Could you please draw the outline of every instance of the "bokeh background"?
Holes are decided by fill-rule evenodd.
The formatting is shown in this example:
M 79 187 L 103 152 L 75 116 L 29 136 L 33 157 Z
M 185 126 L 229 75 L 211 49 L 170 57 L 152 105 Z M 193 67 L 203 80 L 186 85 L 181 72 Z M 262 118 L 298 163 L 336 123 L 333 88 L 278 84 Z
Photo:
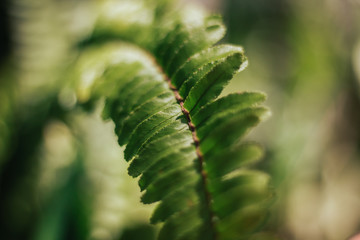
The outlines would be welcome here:
M 298 240 L 335 240 L 346 239 L 360 231 L 360 0 L 182 0 L 180 7 L 198 4 L 212 12 L 222 13 L 228 31 L 224 41 L 243 46 L 249 59 L 249 68 L 237 75 L 225 90 L 225 94 L 236 91 L 253 90 L 266 92 L 268 96 L 266 105 L 270 107 L 273 115 L 248 136 L 264 145 L 265 157 L 258 167 L 271 174 L 277 194 L 266 229 L 277 234 L 281 239 Z M 65 88 L 58 94 L 67 66 L 76 56 L 75 43 L 88 34 L 96 18 L 97 6 L 94 1 L 78 0 L 1 0 L 0 5 L 0 227 L 1 239 L 100 239 L 153 239 L 157 229 L 147 223 L 153 206 L 144 206 L 139 201 L 140 194 L 136 182 L 126 175 L 126 162 L 122 160 L 122 149 L 117 145 L 112 122 L 103 122 L 97 109 L 90 115 L 73 109 L 77 99 L 71 89 Z M 118 0 L 130 9 L 136 1 Z M 68 115 L 65 110 L 72 110 L 74 114 Z

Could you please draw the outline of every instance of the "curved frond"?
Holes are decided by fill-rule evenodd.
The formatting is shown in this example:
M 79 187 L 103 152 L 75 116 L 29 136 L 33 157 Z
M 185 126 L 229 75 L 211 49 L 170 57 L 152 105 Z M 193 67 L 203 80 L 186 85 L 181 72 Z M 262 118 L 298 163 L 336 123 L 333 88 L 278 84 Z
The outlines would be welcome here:
M 208 239 L 225 240 L 246 239 L 262 225 L 267 215 L 267 210 L 273 194 L 269 184 L 269 177 L 263 172 L 248 170 L 247 166 L 256 161 L 262 156 L 261 147 L 255 143 L 241 142 L 244 137 L 269 111 L 260 104 L 265 100 L 265 94 L 252 92 L 235 93 L 224 97 L 218 98 L 223 88 L 235 74 L 246 66 L 247 61 L 242 48 L 230 45 L 214 45 L 224 36 L 224 27 L 219 16 L 206 16 L 191 24 L 180 19 L 151 28 L 154 34 L 147 34 L 148 39 L 139 41 L 137 33 L 133 39 L 127 35 L 122 37 L 122 32 L 112 29 L 110 36 L 115 34 L 119 42 L 100 45 L 96 43 L 84 50 L 75 67 L 74 76 L 81 86 L 81 78 L 90 72 L 90 83 L 85 88 L 85 101 L 101 97 L 105 98 L 104 118 L 112 118 L 116 127 L 115 131 L 120 145 L 125 145 L 125 158 L 129 163 L 128 175 L 139 178 L 140 189 L 144 192 L 141 201 L 146 204 L 159 202 L 151 219 L 153 223 L 164 222 L 159 239 L 185 240 Z M 101 33 L 106 35 L 109 24 L 103 25 L 99 22 L 94 32 L 94 39 Z M 159 24 L 159 19 L 153 21 Z

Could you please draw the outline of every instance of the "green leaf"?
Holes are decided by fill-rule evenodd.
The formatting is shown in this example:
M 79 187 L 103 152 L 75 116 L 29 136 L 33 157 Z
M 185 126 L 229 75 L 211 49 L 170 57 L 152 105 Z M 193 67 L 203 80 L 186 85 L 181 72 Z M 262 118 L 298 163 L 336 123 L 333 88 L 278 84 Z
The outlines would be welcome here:
M 154 53 L 160 64 L 162 64 L 164 70 L 170 76 L 191 56 L 197 52 L 209 47 L 218 41 L 223 37 L 225 30 L 221 20 L 221 17 L 217 15 L 212 15 L 214 16 L 205 17 L 200 23 L 192 25 L 184 25 L 181 23 L 177 23 L 175 27 L 167 35 L 163 40 L 159 40 L 159 44 Z
M 257 106 L 264 101 L 265 101 L 266 97 L 263 93 L 253 92 L 244 92 L 242 93 L 234 93 L 218 99 L 215 101 L 207 104 L 200 109 L 197 113 L 192 115 L 191 119 L 194 124 L 198 127 L 202 125 L 206 121 L 211 118 L 218 113 L 223 111 L 227 111 L 233 109 L 238 109 L 240 110 L 245 108 Z
M 163 201 L 158 205 L 153 214 L 150 220 L 153 223 L 157 223 L 161 221 L 165 221 L 167 219 L 175 213 L 198 204 L 198 194 L 196 190 L 195 192 L 195 189 L 187 187 L 185 184 L 184 186 L 164 197 Z
M 154 98 L 147 101 L 133 110 L 124 120 L 123 127 L 118 130 L 119 144 L 122 145 L 127 142 L 130 135 L 137 125 L 148 118 L 157 113 L 169 107 L 172 108 L 172 104 L 174 107 L 174 97 L 171 92 L 168 91 Z M 176 115 L 176 110 L 174 110 L 173 114 Z M 118 123 L 121 125 L 121 122 Z
M 210 239 L 209 234 L 201 236 L 199 231 L 198 230 L 202 225 L 202 219 L 198 205 L 195 205 L 173 215 L 164 225 L 159 234 L 159 240 L 174 239 L 174 240 L 185 239 Z M 180 220 L 182 219 L 186 219 L 186 221 Z M 189 236 L 187 235 L 192 234 Z
M 186 93 L 186 95 L 181 95 L 184 97 L 186 96 L 191 87 L 195 84 L 197 79 L 201 78 L 206 72 L 202 71 L 202 75 L 199 75 L 199 71 L 200 71 L 206 67 L 210 68 L 214 62 L 228 57 L 237 52 L 243 50 L 239 47 L 237 47 L 230 45 L 218 45 L 204 50 L 190 57 L 175 73 L 172 77 L 172 83 L 176 88 L 181 89 L 183 88 L 184 94 Z M 185 81 L 187 86 L 186 88 L 182 86 Z
M 197 157 L 193 146 L 188 147 L 172 153 L 164 157 L 151 166 L 151 167 L 144 171 L 139 180 L 139 185 L 142 190 L 146 189 L 147 186 L 160 176 L 168 172 L 177 168 L 186 166 L 190 164 L 190 163 L 194 163 Z M 171 161 L 168 160 L 171 159 Z
M 132 80 L 139 75 L 139 72 L 142 68 L 141 63 L 137 62 L 133 62 L 135 63 L 129 64 L 115 65 L 111 67 L 106 69 L 99 80 L 94 83 L 94 88 L 96 89 L 95 93 L 96 93 L 100 96 L 105 96 L 109 99 L 116 99 L 123 96 L 119 95 L 119 91 L 128 91 L 129 87 L 138 83 L 144 79 L 147 79 L 143 76 L 139 77 L 138 82 Z
M 246 166 L 257 161 L 262 157 L 263 153 L 262 148 L 258 144 L 252 143 L 244 144 L 238 146 L 225 148 L 224 151 L 212 156 L 208 156 L 205 168 L 206 168 L 207 172 L 211 177 L 215 179 L 223 176 L 236 170 Z
M 130 176 L 139 177 L 140 190 L 144 192 L 141 199 L 144 204 L 159 202 L 151 219 L 152 223 L 164 222 L 157 239 L 188 240 L 247 239 L 266 219 L 268 206 L 272 197 L 267 174 L 244 169 L 261 158 L 263 152 L 258 144 L 241 141 L 248 132 L 263 119 L 268 112 L 267 108 L 260 106 L 265 99 L 265 94 L 246 92 L 233 94 L 217 99 L 222 90 L 232 77 L 246 66 L 247 61 L 242 48 L 230 45 L 212 46 L 223 37 L 225 31 L 220 16 L 193 16 L 189 13 L 177 13 L 171 20 L 155 11 L 152 15 L 160 17 L 152 21 L 158 25 L 146 30 L 147 39 L 139 39 L 140 33 L 134 34 L 123 33 L 124 29 L 108 28 L 98 23 L 96 33 L 131 42 L 139 47 L 127 43 L 122 47 L 98 47 L 107 50 L 102 56 L 103 64 L 91 89 L 94 98 L 105 97 L 104 115 L 109 117 L 115 122 L 115 130 L 120 145 L 126 145 L 124 155 L 129 164 L 128 172 Z M 95 63 L 97 59 L 86 59 Z M 125 25 L 128 30 L 132 25 Z M 139 30 L 138 24 L 133 28 Z
M 158 139 L 147 144 L 132 161 L 128 170 L 130 175 L 135 177 L 140 175 L 144 171 L 153 164 L 170 154 L 177 150 L 174 146 L 178 148 L 184 148 L 188 147 L 192 145 L 192 138 L 190 132 L 186 130 L 180 132 L 162 137 L 162 138 Z
M 161 177 L 148 186 L 145 193 L 141 199 L 143 203 L 152 203 L 160 200 L 170 193 L 180 188 L 189 183 L 197 182 L 198 175 L 193 166 L 187 166 L 184 168 L 176 169 Z
M 201 107 L 210 101 L 216 98 L 221 92 L 224 87 L 233 76 L 237 72 L 241 69 L 241 65 L 247 61 L 243 54 L 242 49 L 238 49 L 238 51 L 234 51 L 231 55 L 227 56 L 212 63 L 207 67 L 203 70 L 205 74 L 201 76 L 194 86 L 190 89 L 188 94 L 184 96 L 184 107 L 194 114 Z
M 244 117 L 252 115 L 260 117 L 268 112 L 268 109 L 264 108 L 265 107 L 248 108 L 242 109 L 241 105 L 239 109 L 234 108 L 236 109 L 225 110 L 225 111 L 214 114 L 211 119 L 210 119 L 199 127 L 197 125 L 197 132 L 196 132 L 199 139 L 205 139 L 207 135 L 211 133 L 213 129 L 220 128 L 224 122 L 234 117 L 240 116 Z
M 266 211 L 266 207 L 257 205 L 251 205 L 253 206 L 246 207 L 234 212 L 232 214 L 218 222 L 218 229 L 221 239 L 228 240 L 236 240 L 234 239 L 246 240 L 248 239 L 261 228 L 268 217 L 268 215 Z
M 127 145 L 124 153 L 126 160 L 130 160 L 137 152 L 143 144 L 151 139 L 151 140 L 155 140 L 158 138 L 186 129 L 186 125 L 180 121 L 175 122 L 175 119 L 179 118 L 181 114 L 181 108 L 177 105 L 171 105 L 165 109 L 154 114 L 150 117 L 141 122 L 132 132 Z
M 200 143 L 200 148 L 205 157 L 209 155 L 213 155 L 217 153 L 221 152 L 229 146 L 236 144 L 239 140 L 242 137 L 253 127 L 257 125 L 260 121 L 259 117 L 255 115 L 244 116 L 240 115 L 241 116 L 235 116 L 230 119 L 228 119 L 206 136 L 206 138 L 202 139 Z

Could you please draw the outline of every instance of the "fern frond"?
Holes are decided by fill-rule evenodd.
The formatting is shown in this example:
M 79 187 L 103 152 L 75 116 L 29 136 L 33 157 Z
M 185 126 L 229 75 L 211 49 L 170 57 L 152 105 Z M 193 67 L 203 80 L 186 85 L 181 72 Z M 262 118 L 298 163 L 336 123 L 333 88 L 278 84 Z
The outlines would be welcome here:
M 120 145 L 126 145 L 125 158 L 130 164 L 128 174 L 134 177 L 141 176 L 138 183 L 144 193 L 141 199 L 146 204 L 159 202 L 151 219 L 152 223 L 164 222 L 159 239 L 185 240 L 208 239 L 225 240 L 246 239 L 261 226 L 267 214 L 267 209 L 272 197 L 268 176 L 261 172 L 245 169 L 249 164 L 259 159 L 262 154 L 261 148 L 255 143 L 244 143 L 240 141 L 269 111 L 260 105 L 265 99 L 264 94 L 247 92 L 233 94 L 217 99 L 224 87 L 232 77 L 246 65 L 247 61 L 242 48 L 230 45 L 213 45 L 224 36 L 224 27 L 219 16 L 205 16 L 192 24 L 188 24 L 180 18 L 162 27 L 152 27 L 156 34 L 145 34 L 151 39 L 139 40 L 137 35 L 133 38 L 128 35 L 122 36 L 120 29 L 115 35 L 112 28 L 110 35 L 116 36 L 120 42 L 100 45 L 96 44 L 84 50 L 75 68 L 74 77 L 81 82 L 84 77 L 88 84 L 85 90 L 83 100 L 100 97 L 105 97 L 104 116 L 114 121 Z M 100 32 L 106 36 L 108 24 L 103 27 L 98 24 L 93 37 L 98 38 Z M 143 32 L 149 32 L 148 26 Z

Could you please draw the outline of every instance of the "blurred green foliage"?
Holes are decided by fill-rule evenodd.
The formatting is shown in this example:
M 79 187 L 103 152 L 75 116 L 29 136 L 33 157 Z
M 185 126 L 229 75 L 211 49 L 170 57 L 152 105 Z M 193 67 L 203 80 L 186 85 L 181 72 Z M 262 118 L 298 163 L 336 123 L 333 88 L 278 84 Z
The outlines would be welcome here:
M 360 6 L 359 1 L 291 0 L 227 0 L 218 2 L 218 11 L 222 11 L 228 28 L 227 41 L 244 46 L 250 63 L 246 71 L 238 75 L 238 80 L 228 86 L 227 93 L 244 89 L 260 89 L 268 94 L 268 104 L 273 111 L 272 118 L 250 137 L 261 141 L 266 147 L 265 160 L 258 165 L 271 174 L 275 180 L 278 198 L 272 210 L 268 231 L 276 233 L 286 239 L 344 239 L 360 230 L 360 100 L 359 96 L 360 70 Z M 110 123 L 103 124 L 100 119 L 94 116 L 88 119 L 77 109 L 69 117 L 68 112 L 73 106 L 74 93 L 66 87 L 58 95 L 57 90 L 63 83 L 64 78 L 62 74 L 77 53 L 72 47 L 75 42 L 86 35 L 96 16 L 96 3 L 89 1 L 14 1 L 1 1 L 0 16 L 1 67 L 0 72 L 0 229 L 2 239 L 73 239 L 145 239 L 140 234 L 152 235 L 156 230 L 146 223 L 152 208 L 146 208 L 138 203 L 139 193 L 135 184 L 128 177 L 118 156 L 121 150 L 116 147 L 114 135 L 101 136 L 102 132 L 110 132 L 113 127 Z M 147 37 L 133 29 L 140 39 Z M 168 11 L 165 4 L 159 12 Z M 82 150 L 78 153 L 72 146 Z M 54 149 L 53 144 L 62 148 Z
M 278 199 L 270 222 L 287 239 L 343 239 L 360 230 L 359 213 L 350 209 L 359 209 L 359 167 L 360 119 L 359 76 L 354 75 L 360 67 L 356 60 L 356 45 L 360 36 L 360 10 L 358 1 L 289 1 L 285 0 L 267 1 L 262 0 L 252 1 L 244 1 L 228 0 L 224 6 L 224 15 L 229 27 L 228 41 L 243 44 L 249 58 L 249 69 L 239 76 L 239 81 L 229 86 L 229 91 L 246 87 L 263 90 L 269 94 L 268 103 L 272 110 L 274 116 L 258 130 L 257 138 L 262 138 L 268 150 L 261 167 L 272 173 L 273 178 L 278 188 Z

